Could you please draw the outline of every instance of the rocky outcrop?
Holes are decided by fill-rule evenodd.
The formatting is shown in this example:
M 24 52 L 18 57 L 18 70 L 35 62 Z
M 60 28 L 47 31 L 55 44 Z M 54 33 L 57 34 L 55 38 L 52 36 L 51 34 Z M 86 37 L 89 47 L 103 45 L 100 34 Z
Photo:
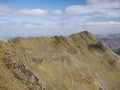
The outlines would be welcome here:
M 41 81 L 43 80 L 41 80 L 34 75 L 30 70 L 26 68 L 25 64 L 21 61 L 19 57 L 15 56 L 13 52 L 9 51 L 5 51 L 6 57 L 4 58 L 4 62 L 8 69 L 13 73 L 15 78 L 19 80 L 22 84 L 25 84 L 28 88 L 30 90 L 48 90 L 46 86 L 43 85 L 45 84 Z M 34 62 L 38 62 L 40 61 L 36 61 Z M 41 59 L 40 62 L 42 61 Z

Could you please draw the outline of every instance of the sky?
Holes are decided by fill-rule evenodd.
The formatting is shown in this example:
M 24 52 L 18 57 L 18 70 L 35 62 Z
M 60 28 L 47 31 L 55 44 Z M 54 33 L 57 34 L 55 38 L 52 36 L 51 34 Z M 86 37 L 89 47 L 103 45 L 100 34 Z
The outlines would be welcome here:
M 0 0 L 0 38 L 11 38 L 19 36 L 22 37 L 30 37 L 47 36 L 62 35 L 66 36 L 75 33 L 80 32 L 86 30 L 94 34 L 109 34 L 120 33 L 120 0 Z

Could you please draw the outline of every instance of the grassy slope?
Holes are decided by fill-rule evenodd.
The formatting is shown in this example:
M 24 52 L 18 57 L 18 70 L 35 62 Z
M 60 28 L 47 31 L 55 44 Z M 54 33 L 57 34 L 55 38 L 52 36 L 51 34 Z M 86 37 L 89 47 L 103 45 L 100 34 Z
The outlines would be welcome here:
M 31 39 L 27 39 L 17 38 L 8 43 L 1 45 L 0 52 L 0 68 L 0 86 L 1 90 L 26 90 L 28 89 L 33 90 L 37 90 L 38 87 L 40 90 L 44 89 L 47 90 L 119 90 L 120 88 L 120 58 L 113 54 L 111 50 L 103 44 L 100 43 L 100 45 L 96 45 L 99 41 L 93 36 L 87 32 L 83 32 L 67 37 L 44 37 Z M 26 82 L 29 82 L 29 79 L 23 80 L 21 79 L 29 78 L 30 75 L 26 74 L 26 70 L 28 70 L 28 73 L 32 72 L 32 76 L 38 77 L 36 78 L 40 80 L 40 81 L 42 85 L 42 88 L 39 88 L 39 87 L 39 85 L 35 83 L 31 84 L 26 84 Z M 15 67 L 11 69 L 13 62 L 18 65 L 16 70 L 16 67 Z M 8 64 L 6 64 L 5 60 L 8 60 L 9 58 L 11 62 Z M 7 77 L 7 80 L 5 80 L 4 80 L 3 76 Z M 21 66 L 24 66 L 22 65 L 23 64 L 24 64 L 25 68 Z M 10 50 L 10 53 L 6 53 L 4 52 L 9 52 Z M 19 72 L 20 70 L 25 72 Z M 21 61 L 23 63 L 21 64 L 20 64 Z

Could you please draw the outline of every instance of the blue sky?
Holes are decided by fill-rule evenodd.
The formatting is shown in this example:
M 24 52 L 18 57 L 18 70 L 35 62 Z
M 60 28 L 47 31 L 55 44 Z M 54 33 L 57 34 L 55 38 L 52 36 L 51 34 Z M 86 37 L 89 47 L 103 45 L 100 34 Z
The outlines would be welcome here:
M 10 38 L 18 36 L 29 37 L 44 36 L 63 35 L 70 35 L 70 34 L 79 32 L 85 30 L 87 30 L 94 34 L 105 34 L 120 33 L 120 1 L 118 0 L 0 0 L 0 37 L 3 38 Z
M 86 4 L 86 0 L 1 0 L 3 1 L 7 4 L 9 4 L 12 8 L 16 10 L 16 9 L 27 8 L 32 8 L 30 9 L 34 8 L 38 8 L 51 9 L 59 8 L 63 9 L 68 6 L 73 5 L 82 4 Z

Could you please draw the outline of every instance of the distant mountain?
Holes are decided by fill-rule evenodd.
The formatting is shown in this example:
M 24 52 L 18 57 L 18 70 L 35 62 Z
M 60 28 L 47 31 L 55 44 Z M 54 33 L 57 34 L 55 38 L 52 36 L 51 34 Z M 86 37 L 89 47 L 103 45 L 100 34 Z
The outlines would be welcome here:
M 110 35 L 96 35 L 99 39 L 108 45 L 113 51 L 119 55 L 120 55 L 120 34 L 114 34 Z
M 116 49 L 113 49 L 113 50 L 116 54 L 120 55 L 120 48 Z
M 12 39 L 8 41 L 4 40 L 0 40 L 0 90 L 120 90 L 120 57 L 113 53 L 111 49 L 110 49 L 103 43 L 98 39 L 90 33 L 86 31 L 80 33 L 74 34 L 68 37 L 61 36 L 47 37 L 30 38 L 28 39 L 19 37 Z

